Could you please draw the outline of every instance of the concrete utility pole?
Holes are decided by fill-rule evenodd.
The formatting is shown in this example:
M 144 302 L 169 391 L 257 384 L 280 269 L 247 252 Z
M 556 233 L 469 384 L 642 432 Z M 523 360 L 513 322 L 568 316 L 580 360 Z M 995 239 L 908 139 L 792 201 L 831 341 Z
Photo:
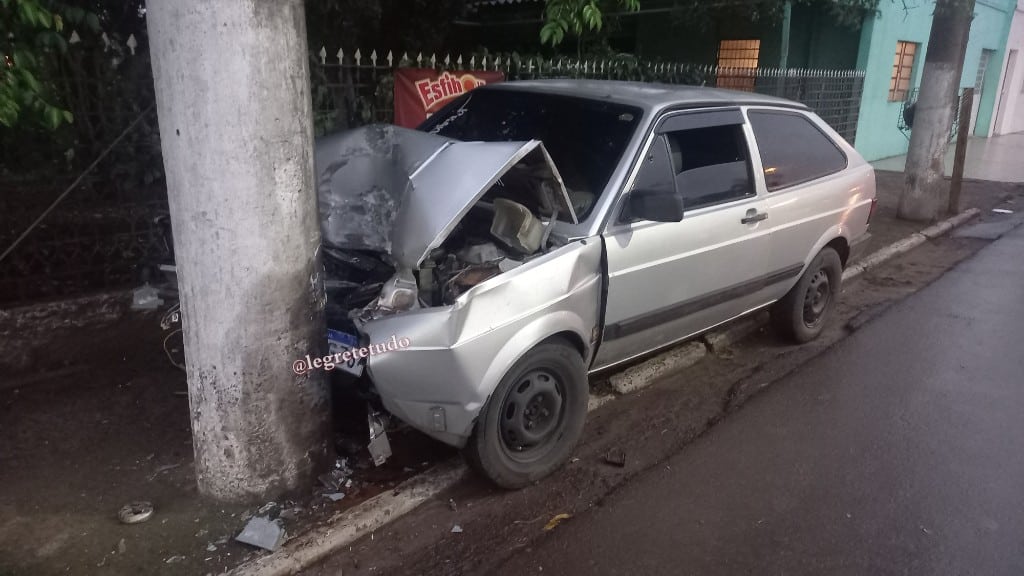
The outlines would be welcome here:
M 324 376 L 320 371 L 299 377 L 291 371 L 292 361 L 324 347 L 324 295 L 319 252 L 320 236 L 313 170 L 313 135 L 303 0 L 152 0 L 146 4 L 158 113 L 182 304 L 185 348 L 197 480 L 201 494 L 223 501 L 254 501 L 305 488 L 331 457 L 329 396 Z
M 899 202 L 898 217 L 909 220 L 930 221 L 937 219 L 944 184 L 944 158 L 947 150 L 949 134 L 957 107 L 957 99 L 965 47 L 967 43 L 975 4 L 975 0 L 937 0 L 931 28 L 918 99 L 915 108 L 915 115 L 905 170 L 905 187 Z

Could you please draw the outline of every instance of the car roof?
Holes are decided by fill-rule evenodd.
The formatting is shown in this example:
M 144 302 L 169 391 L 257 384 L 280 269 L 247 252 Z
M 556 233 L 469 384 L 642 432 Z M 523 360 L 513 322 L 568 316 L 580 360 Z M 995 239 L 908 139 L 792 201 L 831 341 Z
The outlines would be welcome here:
M 782 98 L 749 92 L 696 86 L 627 81 L 601 80 L 547 79 L 503 82 L 490 84 L 477 89 L 525 91 L 608 101 L 637 106 L 650 111 L 657 111 L 670 107 L 684 107 L 738 105 L 764 105 L 803 109 L 808 109 L 806 105 Z

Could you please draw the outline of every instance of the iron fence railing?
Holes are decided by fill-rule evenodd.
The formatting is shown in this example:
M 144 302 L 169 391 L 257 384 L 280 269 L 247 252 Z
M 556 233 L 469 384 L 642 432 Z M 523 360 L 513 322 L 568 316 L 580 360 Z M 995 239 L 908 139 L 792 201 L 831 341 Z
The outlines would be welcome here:
M 323 47 L 313 58 L 311 71 L 314 112 L 318 134 L 354 127 L 374 122 L 390 122 L 393 117 L 393 70 L 402 67 L 422 67 L 440 70 L 487 70 L 503 72 L 507 80 L 554 78 L 574 78 L 620 80 L 706 86 L 743 90 L 782 97 L 807 104 L 848 141 L 854 142 L 864 79 L 864 71 L 831 69 L 728 68 L 684 63 L 641 60 L 627 56 L 592 59 L 521 57 L 517 55 L 445 56 L 441 58 L 419 54 L 413 59 L 407 53 L 397 58 L 390 52 L 383 57 L 373 50 L 367 55 L 358 50 L 350 54 L 340 50 L 330 56 Z

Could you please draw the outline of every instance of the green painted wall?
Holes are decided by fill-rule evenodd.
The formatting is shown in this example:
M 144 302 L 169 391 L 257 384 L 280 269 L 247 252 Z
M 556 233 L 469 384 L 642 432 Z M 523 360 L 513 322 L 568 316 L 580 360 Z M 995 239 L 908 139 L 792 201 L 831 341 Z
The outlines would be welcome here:
M 982 50 L 991 49 L 995 51 L 987 65 L 976 126 L 974 134 L 978 136 L 988 136 L 999 88 L 999 79 L 1005 55 L 1005 49 L 1016 0 L 977 0 L 976 16 L 972 24 L 970 39 L 965 58 L 962 86 L 972 86 L 975 82 Z
M 912 84 L 919 87 L 929 34 L 934 2 L 907 3 L 908 7 L 905 11 L 902 3 L 882 0 L 877 13 L 869 16 L 862 29 L 857 67 L 866 71 L 864 90 L 857 129 L 856 148 L 868 161 L 905 154 L 909 145 L 908 137 L 897 129 L 898 116 L 903 105 L 899 102 L 888 102 L 888 92 L 897 41 L 901 40 L 919 43 Z M 979 107 L 977 135 L 987 134 L 997 90 L 998 78 L 1015 0 L 977 0 L 974 18 L 964 64 L 960 87 L 973 86 L 982 49 L 997 50 L 990 62 L 984 90 L 984 96 Z

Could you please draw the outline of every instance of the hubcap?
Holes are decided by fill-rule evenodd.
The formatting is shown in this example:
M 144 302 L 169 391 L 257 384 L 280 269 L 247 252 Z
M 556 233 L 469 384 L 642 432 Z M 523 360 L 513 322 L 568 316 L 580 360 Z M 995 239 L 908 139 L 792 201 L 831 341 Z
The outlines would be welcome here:
M 562 418 L 563 393 L 561 385 L 553 374 L 545 370 L 533 370 L 523 375 L 510 390 L 503 403 L 500 423 L 502 442 L 510 455 L 523 454 L 544 445 L 557 431 Z
M 805 297 L 803 311 L 803 319 L 806 326 L 811 327 L 816 326 L 822 319 L 832 297 L 829 278 L 825 270 L 818 270 L 811 279 Z

